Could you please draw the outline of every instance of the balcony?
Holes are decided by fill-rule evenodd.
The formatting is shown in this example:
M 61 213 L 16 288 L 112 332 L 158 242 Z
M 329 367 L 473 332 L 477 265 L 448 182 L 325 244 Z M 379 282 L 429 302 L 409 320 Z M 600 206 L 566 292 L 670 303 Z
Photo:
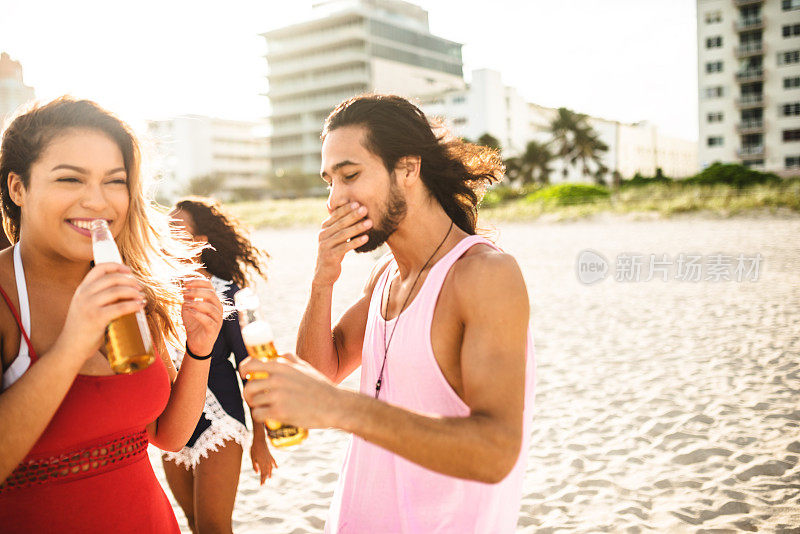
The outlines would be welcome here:
M 764 1 L 762 0 L 735 0 L 734 4 L 738 7 L 742 7 L 750 5 L 760 4 Z
M 757 94 L 751 94 L 745 95 L 740 98 L 736 99 L 736 104 L 739 109 L 747 109 L 759 107 L 762 107 L 764 103 L 764 97 L 762 92 Z
M 316 143 L 302 142 L 294 145 L 274 146 L 271 148 L 270 155 L 271 158 L 286 158 L 302 156 L 309 154 L 319 153 L 321 146 L 321 141 L 317 141 Z
M 317 74 L 309 74 L 300 79 L 293 81 L 270 80 L 270 84 L 268 96 L 273 102 L 287 98 L 296 98 L 304 94 L 311 94 L 342 87 L 351 87 L 355 85 L 368 85 L 370 81 L 370 76 L 365 63 L 361 68 L 345 68 L 338 72 Z
M 760 17 L 752 17 L 748 18 L 740 19 L 735 22 L 735 30 L 739 32 L 755 30 L 759 29 L 763 29 L 765 25 L 764 17 L 758 16 Z
M 746 82 L 754 82 L 763 81 L 764 77 L 763 68 L 760 67 L 756 68 L 752 68 L 736 73 L 736 80 L 743 83 Z
M 327 53 L 321 53 L 302 59 L 287 61 L 274 62 L 269 65 L 269 79 L 274 80 L 281 77 L 287 77 L 291 75 L 301 75 L 313 70 L 326 69 L 332 70 L 341 65 L 357 63 L 366 63 L 369 59 L 365 49 L 359 49 L 356 47 L 343 50 L 334 50 Z
M 762 42 L 753 42 L 736 47 L 736 57 L 740 59 L 757 55 L 763 54 L 763 46 Z
M 765 151 L 764 145 L 746 145 L 748 146 L 743 146 L 736 151 L 741 159 L 756 159 L 763 158 Z
M 763 133 L 764 129 L 764 123 L 763 119 L 749 119 L 747 120 L 743 120 L 741 123 L 737 124 L 737 130 L 740 134 L 744 134 Z
M 320 31 L 308 32 L 301 32 L 298 36 L 270 41 L 266 56 L 269 61 L 286 60 L 303 53 L 311 51 L 328 49 L 349 42 L 367 40 L 367 26 L 350 24 Z

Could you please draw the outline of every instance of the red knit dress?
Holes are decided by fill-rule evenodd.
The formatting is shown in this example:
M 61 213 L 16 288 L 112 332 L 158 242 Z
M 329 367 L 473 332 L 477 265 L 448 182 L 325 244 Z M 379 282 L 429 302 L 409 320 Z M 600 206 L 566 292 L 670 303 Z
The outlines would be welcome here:
M 180 533 L 170 502 L 156 478 L 147 455 L 148 438 L 145 427 L 159 416 L 166 406 L 171 391 L 167 368 L 158 356 L 155 362 L 144 370 L 130 375 L 94 376 L 78 375 L 50 422 L 28 455 L 0 486 L 0 531 L 4 533 L 136 533 Z M 36 365 L 37 358 L 15 308 L 5 292 L 0 288 L 2 295 L 15 317 L 28 347 L 32 365 Z

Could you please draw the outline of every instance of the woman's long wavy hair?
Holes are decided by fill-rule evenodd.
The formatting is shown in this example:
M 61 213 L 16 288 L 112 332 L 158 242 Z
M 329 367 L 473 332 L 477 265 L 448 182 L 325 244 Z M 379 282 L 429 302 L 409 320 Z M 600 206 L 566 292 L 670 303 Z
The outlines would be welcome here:
M 192 196 L 179 200 L 173 208 L 173 212 L 182 211 L 189 214 L 193 223 L 195 235 L 205 235 L 211 247 L 203 249 L 200 260 L 211 274 L 225 280 L 232 281 L 241 288 L 246 287 L 250 281 L 249 276 L 257 274 L 266 278 L 265 265 L 269 255 L 252 244 L 248 231 L 242 222 L 226 211 L 216 199 Z
M 122 154 L 127 175 L 129 205 L 125 223 L 119 235 L 115 238 L 123 260 L 143 286 L 147 302 L 145 309 L 151 331 L 156 337 L 156 342 L 169 343 L 177 347 L 182 336 L 181 306 L 183 301 L 181 285 L 184 279 L 197 276 L 197 271 L 201 266 L 194 260 L 203 245 L 193 243 L 183 234 L 173 230 L 166 213 L 145 196 L 141 173 L 141 155 L 137 139 L 128 125 L 92 101 L 64 96 L 42 105 L 36 105 L 16 117 L 4 131 L 0 148 L 0 199 L 2 203 L 3 228 L 11 243 L 19 242 L 23 210 L 11 200 L 8 181 L 10 172 L 19 175 L 25 188 L 30 187 L 30 167 L 43 153 L 51 142 L 59 136 L 73 131 L 88 130 L 98 131 L 110 137 L 118 146 Z
M 395 95 L 365 94 L 348 99 L 337 106 L 326 119 L 321 136 L 323 141 L 330 131 L 347 126 L 364 126 L 367 131 L 365 138 L 366 148 L 381 158 L 388 172 L 392 173 L 401 157 L 408 156 L 418 156 L 421 160 L 421 179 L 428 190 L 458 227 L 469 234 L 476 234 L 478 206 L 488 185 L 500 181 L 504 173 L 504 165 L 497 151 L 469 143 L 454 137 L 441 124 L 432 124 L 421 110 L 406 99 Z

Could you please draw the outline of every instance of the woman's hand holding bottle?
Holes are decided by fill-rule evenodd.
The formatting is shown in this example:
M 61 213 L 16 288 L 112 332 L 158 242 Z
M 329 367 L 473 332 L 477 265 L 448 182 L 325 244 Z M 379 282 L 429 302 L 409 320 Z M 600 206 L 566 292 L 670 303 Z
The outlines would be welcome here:
M 64 348 L 66 353 L 73 354 L 80 360 L 76 363 L 81 365 L 98 350 L 103 342 L 105 329 L 112 320 L 137 311 L 143 308 L 146 301 L 140 285 L 127 266 L 114 263 L 100 263 L 90 270 L 73 295 L 63 329 L 55 344 Z

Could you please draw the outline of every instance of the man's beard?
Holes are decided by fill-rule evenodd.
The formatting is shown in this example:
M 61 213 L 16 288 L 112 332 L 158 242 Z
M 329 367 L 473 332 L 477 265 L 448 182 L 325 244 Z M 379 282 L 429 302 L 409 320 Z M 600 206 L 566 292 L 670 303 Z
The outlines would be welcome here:
M 393 234 L 406 215 L 407 208 L 407 204 L 395 181 L 392 176 L 389 192 L 384 211 L 378 223 L 365 233 L 369 239 L 365 244 L 356 248 L 355 251 L 360 253 L 373 251 L 387 241 L 389 237 Z

